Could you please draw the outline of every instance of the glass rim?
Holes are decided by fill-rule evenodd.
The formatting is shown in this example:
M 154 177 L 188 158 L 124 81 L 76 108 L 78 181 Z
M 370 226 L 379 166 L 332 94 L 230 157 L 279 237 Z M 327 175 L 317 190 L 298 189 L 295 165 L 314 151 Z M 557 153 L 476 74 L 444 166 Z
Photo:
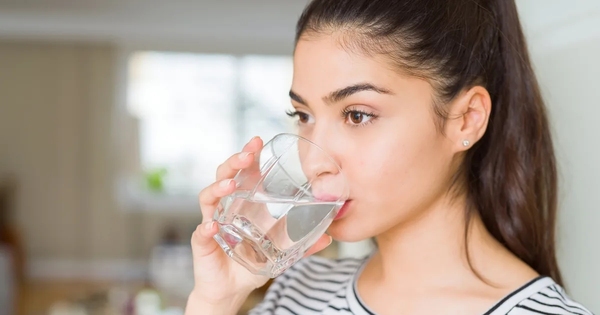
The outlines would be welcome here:
M 342 180 L 344 184 L 342 196 L 337 196 L 337 201 L 344 201 L 348 199 L 350 191 L 349 184 L 345 174 L 342 170 L 340 166 L 330 154 L 326 152 L 323 148 L 314 142 L 306 138 L 294 133 L 285 132 L 277 134 L 264 144 L 263 149 L 269 145 L 273 146 L 273 143 L 277 138 L 288 137 L 296 138 L 298 140 L 304 141 L 318 149 L 330 161 L 337 168 L 338 174 L 342 176 Z M 278 156 L 277 160 L 280 158 Z

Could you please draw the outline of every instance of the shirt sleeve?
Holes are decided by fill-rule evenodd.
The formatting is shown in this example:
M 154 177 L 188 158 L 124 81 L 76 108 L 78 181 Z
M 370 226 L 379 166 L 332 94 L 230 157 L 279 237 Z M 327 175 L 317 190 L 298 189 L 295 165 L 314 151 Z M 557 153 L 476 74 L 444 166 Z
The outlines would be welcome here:
M 573 300 L 564 290 L 560 285 L 553 285 L 545 288 L 518 303 L 515 307 L 508 312 L 508 315 L 533 315 L 546 314 L 569 315 L 595 315 L 592 312 L 581 304 Z

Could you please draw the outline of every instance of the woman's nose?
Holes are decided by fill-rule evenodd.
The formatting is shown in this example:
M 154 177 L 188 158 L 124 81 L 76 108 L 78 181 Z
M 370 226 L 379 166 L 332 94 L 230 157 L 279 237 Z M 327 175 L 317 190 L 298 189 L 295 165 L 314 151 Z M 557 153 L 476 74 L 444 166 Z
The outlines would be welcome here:
M 307 143 L 300 143 L 299 148 L 300 158 L 304 172 L 309 180 L 319 176 L 329 174 L 334 175 L 339 173 L 339 168 L 333 159 L 322 149 L 314 145 L 310 145 Z
M 318 199 L 332 201 L 343 198 L 347 195 L 347 184 L 339 166 L 335 159 L 320 146 L 316 144 L 305 141 L 301 141 L 298 147 L 302 169 L 310 184 L 313 195 Z

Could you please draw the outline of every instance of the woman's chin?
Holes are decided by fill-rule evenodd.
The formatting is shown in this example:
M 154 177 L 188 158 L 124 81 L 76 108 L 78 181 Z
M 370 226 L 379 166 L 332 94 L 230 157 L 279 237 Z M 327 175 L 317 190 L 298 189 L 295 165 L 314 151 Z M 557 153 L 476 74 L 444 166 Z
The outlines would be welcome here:
M 350 216 L 339 220 L 335 220 L 329 227 L 326 233 L 331 236 L 334 240 L 342 242 L 356 242 L 372 237 L 368 235 L 362 235 L 366 232 L 365 230 L 365 226 L 354 220 Z

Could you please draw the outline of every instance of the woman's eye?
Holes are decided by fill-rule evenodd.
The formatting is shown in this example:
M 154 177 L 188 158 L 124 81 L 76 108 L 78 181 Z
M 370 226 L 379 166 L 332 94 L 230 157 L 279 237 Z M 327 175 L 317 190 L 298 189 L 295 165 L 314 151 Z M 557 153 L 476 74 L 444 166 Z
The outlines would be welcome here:
M 362 114 L 364 113 L 356 112 L 352 112 L 349 114 L 349 118 L 351 122 L 355 124 L 359 124 L 363 122 L 364 115 Z
M 297 115 L 300 123 L 308 123 L 310 118 L 308 114 L 300 112 L 299 111 Z
M 373 117 L 373 115 L 359 111 L 348 111 L 346 114 L 346 122 L 352 125 L 361 125 L 366 123 L 370 121 Z
M 306 113 L 299 111 L 289 111 L 285 113 L 292 118 L 298 117 L 298 123 L 301 124 L 305 124 L 313 122 L 310 120 L 312 119 L 310 115 Z

